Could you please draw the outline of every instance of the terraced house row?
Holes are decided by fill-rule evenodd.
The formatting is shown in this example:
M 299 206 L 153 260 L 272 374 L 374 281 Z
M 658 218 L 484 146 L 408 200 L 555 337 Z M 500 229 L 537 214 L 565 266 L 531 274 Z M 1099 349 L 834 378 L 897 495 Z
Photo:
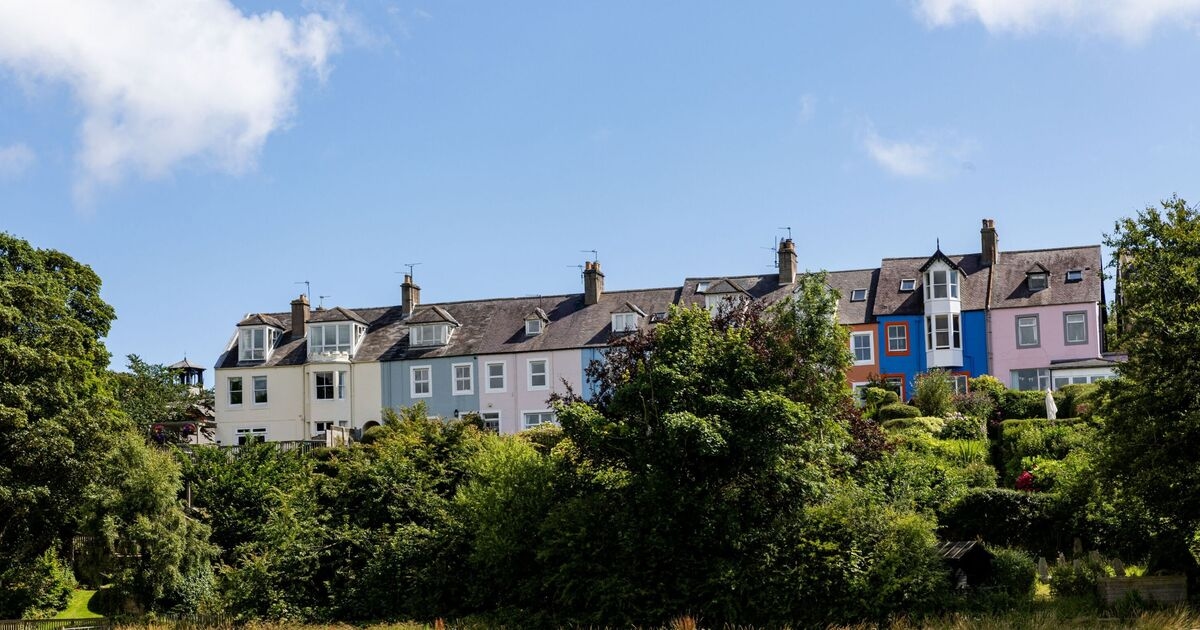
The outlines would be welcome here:
M 338 307 L 312 310 L 304 295 L 293 301 L 289 312 L 251 314 L 244 318 L 216 364 L 217 437 L 223 444 L 307 439 L 337 425 L 359 431 L 381 423 L 382 410 L 424 402 L 430 415 L 454 417 L 477 411 L 491 429 L 509 434 L 555 420 L 547 398 L 568 388 L 586 395 L 592 391 L 584 372 L 616 336 L 650 329 L 664 321 L 672 304 L 701 305 L 713 311 L 729 300 L 778 301 L 795 290 L 798 271 L 795 244 L 787 238 L 778 247 L 778 274 L 689 278 L 679 287 L 606 292 L 599 262 L 585 263 L 582 294 L 421 304 L 419 287 L 406 275 L 398 306 L 358 309 Z M 849 329 L 854 360 L 846 378 L 857 387 L 876 375 L 897 385 L 907 398 L 917 375 L 934 368 L 950 370 L 962 389 L 969 377 L 991 373 L 1018 389 L 1042 389 L 1112 377 L 1115 359 L 1102 353 L 1105 305 L 1100 245 L 1000 252 L 994 222 L 984 219 L 979 253 L 947 255 L 939 250 L 919 258 L 883 258 L 880 268 L 828 272 L 827 283 L 839 293 L 838 318 Z

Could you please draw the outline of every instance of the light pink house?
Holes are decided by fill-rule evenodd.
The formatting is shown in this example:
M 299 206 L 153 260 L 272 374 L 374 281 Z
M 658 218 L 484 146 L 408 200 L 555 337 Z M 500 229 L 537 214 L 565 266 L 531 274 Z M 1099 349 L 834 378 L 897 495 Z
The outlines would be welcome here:
M 990 309 L 987 314 L 988 345 L 991 373 L 1011 387 L 1024 390 L 1055 388 L 1071 383 L 1085 383 L 1113 376 L 1112 362 L 1103 357 L 1104 295 L 1100 246 L 1001 252 L 993 268 Z

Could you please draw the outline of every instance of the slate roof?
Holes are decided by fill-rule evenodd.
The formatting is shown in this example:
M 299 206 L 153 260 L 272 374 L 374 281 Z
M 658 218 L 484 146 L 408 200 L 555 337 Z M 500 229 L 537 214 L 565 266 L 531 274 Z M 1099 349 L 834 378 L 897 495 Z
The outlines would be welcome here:
M 932 256 L 900 258 L 883 258 L 879 272 L 877 297 L 872 308 L 872 315 L 915 315 L 924 313 L 924 287 L 922 269 Z M 984 310 L 986 301 L 988 268 L 982 265 L 980 254 L 942 255 L 959 270 L 961 310 Z M 900 291 L 901 279 L 916 279 L 915 290 L 907 292 Z
M 994 271 L 992 301 L 992 308 L 1006 308 L 1102 302 L 1102 272 L 1103 268 L 1100 245 L 1089 246 L 1008 252 L 1001 252 Z M 1028 290 L 1026 271 L 1039 265 L 1049 271 L 1047 288 L 1037 291 Z M 1066 282 L 1066 273 L 1070 270 L 1083 270 L 1083 281 Z
M 723 294 L 742 292 L 754 299 L 761 299 L 769 303 L 779 301 L 792 294 L 796 287 L 795 283 L 779 285 L 777 273 L 764 275 L 736 276 L 717 278 L 698 277 L 685 279 L 680 304 L 704 306 L 706 294 L 711 294 L 719 281 L 723 286 L 727 281 L 733 288 L 721 286 L 716 293 Z M 839 323 L 845 325 L 869 323 L 875 298 L 878 269 L 857 270 L 826 272 L 826 283 L 841 294 L 838 304 Z M 850 302 L 851 290 L 859 288 L 868 288 L 866 301 Z M 696 291 L 701 282 L 710 282 L 710 290 L 703 292 Z
M 184 359 L 169 366 L 166 367 L 169 369 L 192 369 L 205 370 L 205 368 L 193 363 L 189 359 L 184 358 Z
M 606 346 L 612 336 L 611 313 L 617 309 L 624 309 L 627 302 L 639 305 L 647 313 L 667 311 L 669 306 L 677 302 L 680 291 L 677 287 L 641 290 L 604 292 L 595 306 L 585 306 L 583 294 L 492 299 L 420 305 L 412 318 L 404 320 L 402 306 L 359 309 L 353 310 L 369 327 L 352 361 L 361 362 L 525 352 L 542 352 L 567 349 Z M 238 362 L 237 342 L 218 359 L 217 368 L 300 365 L 307 361 L 306 339 L 292 337 L 290 313 L 261 314 L 277 320 L 286 331 L 267 362 Z M 429 322 L 442 321 L 443 315 L 458 323 L 446 345 L 409 347 L 408 340 L 409 325 L 431 318 Z M 529 336 L 524 335 L 524 318 L 536 309 L 542 309 L 548 320 L 541 335 Z M 638 324 L 643 328 L 653 326 L 645 316 Z
M 317 310 L 312 312 L 309 319 L 309 324 L 316 323 L 343 321 L 353 321 L 364 324 L 369 323 L 352 310 L 341 307 L 333 307 L 335 308 Z
M 423 307 L 418 306 L 408 321 L 407 324 L 427 324 L 448 323 L 457 327 L 461 325 L 457 319 L 453 316 L 443 307 L 436 305 L 431 305 Z
M 239 322 L 236 326 L 260 326 L 265 325 L 274 327 L 282 330 L 286 330 L 287 326 L 276 316 L 269 314 L 251 314 Z

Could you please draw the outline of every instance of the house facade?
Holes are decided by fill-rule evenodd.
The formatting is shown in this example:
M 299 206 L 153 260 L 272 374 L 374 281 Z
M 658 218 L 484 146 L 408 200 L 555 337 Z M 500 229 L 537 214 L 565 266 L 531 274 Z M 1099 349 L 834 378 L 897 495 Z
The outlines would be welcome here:
M 384 409 L 399 409 L 423 403 L 429 415 L 449 418 L 479 412 L 488 428 L 509 434 L 555 420 L 550 398 L 570 392 L 589 397 L 596 391 L 586 372 L 615 338 L 657 326 L 673 304 L 700 306 L 714 312 L 735 300 L 775 302 L 794 294 L 797 286 L 797 254 L 792 239 L 783 239 L 777 250 L 778 274 L 687 278 L 680 287 L 606 292 L 599 262 L 585 264 L 582 293 L 424 304 L 411 275 L 405 277 L 399 306 L 361 309 L 311 309 L 304 295 L 293 301 L 289 312 L 249 314 L 239 324 L 216 365 L 217 439 L 224 444 L 308 439 L 336 426 L 359 432 L 381 423 Z M 856 388 L 877 377 L 896 385 L 905 399 L 912 396 L 916 376 L 936 367 L 954 374 L 957 388 L 965 390 L 970 377 L 991 373 L 1016 389 L 1044 389 L 1112 377 L 1116 358 L 1103 354 L 1104 294 L 1099 246 L 1001 252 L 994 222 L 984 219 L 979 253 L 947 255 L 938 248 L 928 257 L 884 258 L 879 268 L 826 272 L 826 283 L 838 292 L 837 321 L 848 329 L 852 361 L 845 378 Z

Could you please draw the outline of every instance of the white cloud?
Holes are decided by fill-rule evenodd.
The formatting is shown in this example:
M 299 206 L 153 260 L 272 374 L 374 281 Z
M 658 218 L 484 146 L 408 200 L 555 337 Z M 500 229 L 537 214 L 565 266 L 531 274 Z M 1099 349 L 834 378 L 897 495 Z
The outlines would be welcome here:
M 972 150 L 972 143 L 955 138 L 948 134 L 942 134 L 942 139 L 923 139 L 916 141 L 895 140 L 882 137 L 868 124 L 862 135 L 863 146 L 869 156 L 880 166 L 894 175 L 912 178 L 935 178 L 945 176 L 960 170 L 973 170 L 974 166 L 967 160 Z
M 977 20 L 991 32 L 1030 32 L 1053 26 L 1061 26 L 1118 35 L 1132 41 L 1140 40 L 1162 23 L 1191 24 L 1200 19 L 1200 0 L 916 0 L 916 11 L 930 26 L 950 26 L 961 22 Z
M 0 146 L 0 179 L 12 179 L 20 176 L 34 164 L 36 157 L 33 151 L 26 145 L 21 142 L 7 146 Z
M 229 172 L 239 172 L 253 165 L 268 135 L 286 125 L 293 110 L 301 72 L 311 70 L 323 79 L 329 69 L 328 60 L 338 47 L 338 26 L 315 12 L 292 20 L 277 12 L 245 16 L 227 0 L 118 0 L 78 2 L 74 0 L 40 0 L 36 3 L 0 2 L 0 62 L 23 80 L 67 83 L 82 106 L 79 161 L 82 175 L 79 187 L 85 191 L 98 183 L 114 184 L 130 173 L 151 177 L 164 175 L 180 162 L 197 157 Z

